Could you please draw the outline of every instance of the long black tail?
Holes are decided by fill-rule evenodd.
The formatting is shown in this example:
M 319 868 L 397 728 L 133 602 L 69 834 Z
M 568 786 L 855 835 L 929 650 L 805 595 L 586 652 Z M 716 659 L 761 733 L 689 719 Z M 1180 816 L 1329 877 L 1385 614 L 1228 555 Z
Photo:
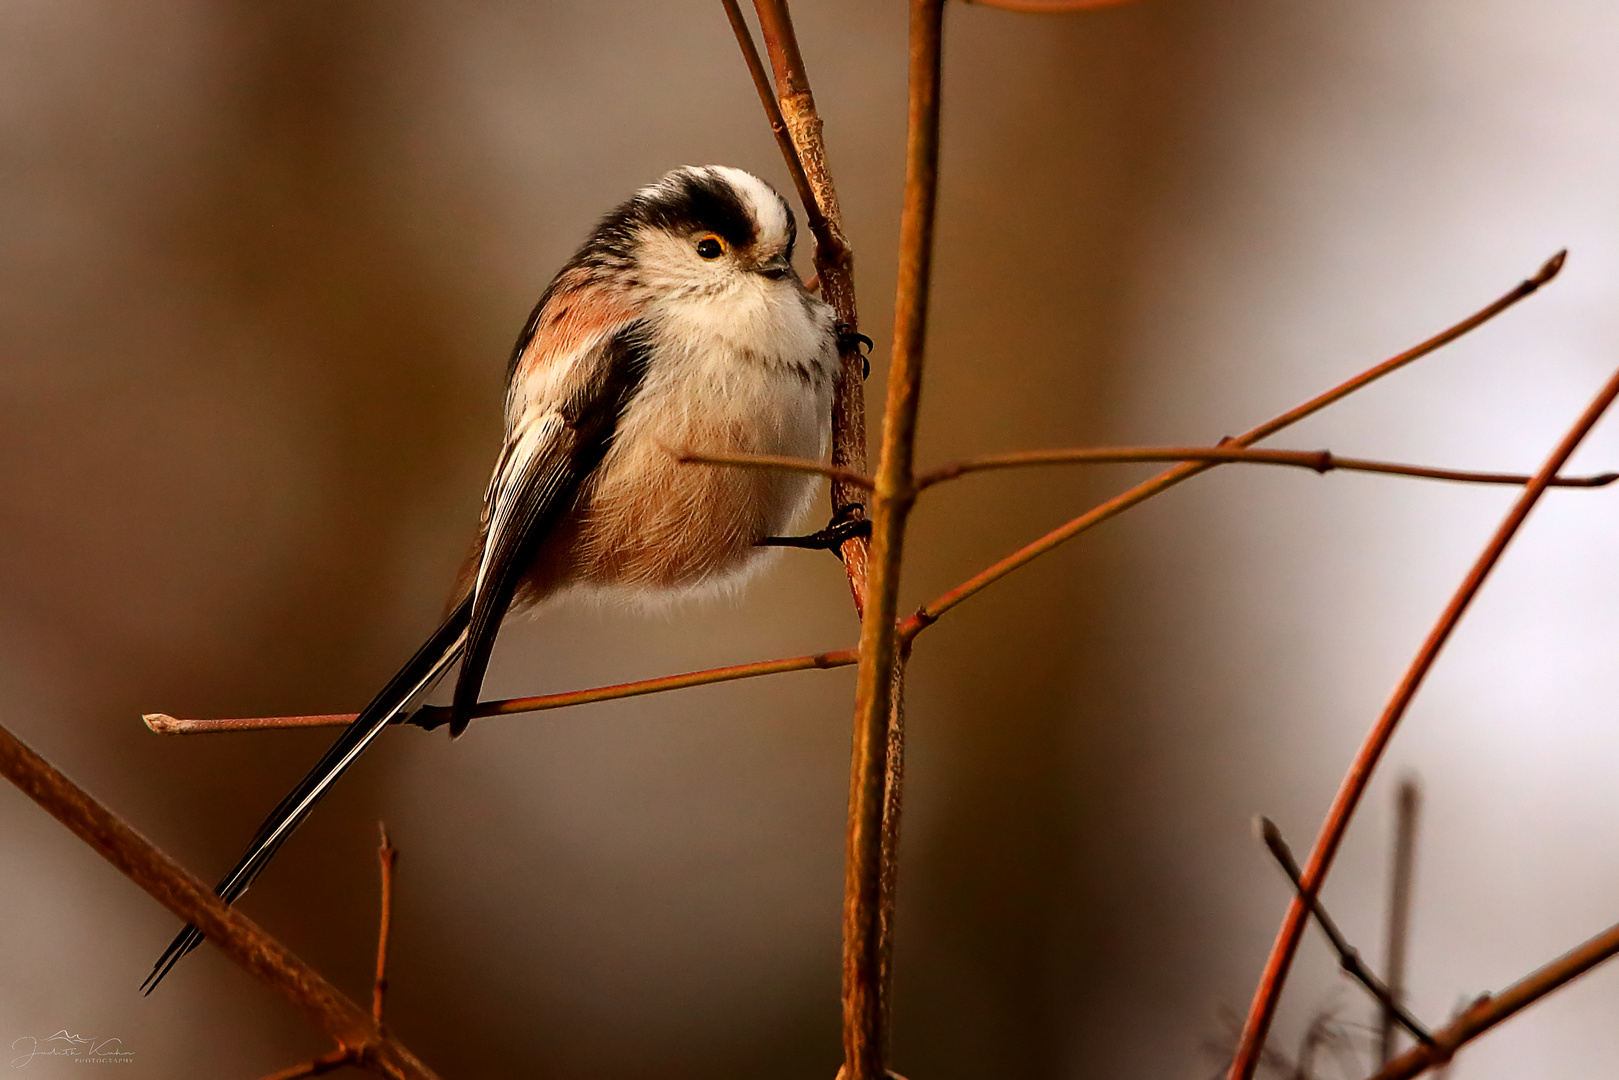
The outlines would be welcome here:
M 215 893 L 230 904 L 243 895 L 281 846 L 340 775 L 417 694 L 428 688 L 461 653 L 472 606 L 470 597 L 456 606 L 440 627 L 364 709 L 311 770 L 266 818 L 239 863 L 216 885 Z M 204 934 L 189 924 L 165 950 L 140 988 L 148 995 L 181 958 L 203 941 Z

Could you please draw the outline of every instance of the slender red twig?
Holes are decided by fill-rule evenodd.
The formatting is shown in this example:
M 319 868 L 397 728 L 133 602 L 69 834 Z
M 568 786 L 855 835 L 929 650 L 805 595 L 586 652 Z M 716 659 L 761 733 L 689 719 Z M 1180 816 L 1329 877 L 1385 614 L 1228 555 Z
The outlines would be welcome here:
M 1106 7 L 1119 6 L 1131 0 L 964 0 L 966 4 L 996 8 L 1022 13 L 1047 14 L 1068 13 Z
M 1097 506 L 987 568 L 960 585 L 922 606 L 909 620 L 905 633 L 912 635 L 976 593 L 1083 532 L 1180 483 L 1215 466 L 1212 462 L 1179 464 Z M 1261 441 L 1470 332 L 1537 291 L 1561 271 L 1567 251 L 1555 254 L 1534 274 L 1500 298 L 1433 337 L 1369 369 L 1326 392 L 1230 441 L 1229 445 L 1241 448 Z
M 1232 1080 L 1251 1080 L 1308 914 L 1307 897 L 1318 894 L 1344 834 L 1374 770 L 1398 724 L 1457 624 L 1510 542 L 1563 465 L 1619 394 L 1619 374 L 1617 370 L 1571 427 L 1509 511 L 1426 638 L 1348 770 L 1314 844 L 1303 873 L 1304 896 L 1294 898 L 1276 938 L 1258 985 L 1228 1077 Z
M 304 1078 L 324 1075 L 350 1065 L 358 1065 L 355 1053 L 347 1050 L 334 1050 L 297 1065 L 264 1076 L 260 1080 L 300 1080 Z
M 1112 447 L 1014 451 L 949 463 L 917 476 L 918 491 L 974 472 L 1055 465 L 1100 465 L 1165 462 L 1190 462 L 1252 464 L 1303 468 L 1320 473 L 1349 471 L 1455 482 L 1523 486 L 1532 478 L 1526 474 L 1450 469 L 1341 456 L 1327 450 L 1310 451 L 1217 447 Z M 672 452 L 678 461 L 728 467 L 791 471 L 832 476 L 869 490 L 876 482 L 868 476 L 810 459 L 773 455 L 685 450 Z M 1619 480 L 1619 471 L 1586 476 L 1553 478 L 1552 487 L 1602 488 Z
M 392 846 L 384 822 L 379 822 L 380 841 L 378 850 L 381 878 L 379 929 L 371 1015 L 379 1030 L 383 1030 L 384 1003 L 387 985 L 386 962 L 391 923 L 393 876 L 397 860 L 397 849 Z M 318 1076 L 350 1064 L 361 1065 L 359 1052 L 352 1048 L 341 1047 L 308 1061 L 268 1075 L 260 1080 L 299 1080 L 304 1077 Z
M 1616 924 L 1497 994 L 1482 996 L 1460 1013 L 1452 1023 L 1434 1033 L 1432 1045 L 1417 1045 L 1384 1066 L 1370 1080 L 1407 1080 L 1450 1060 L 1459 1048 L 1534 1002 L 1565 985 L 1619 953 L 1619 924 Z
M 779 455 L 754 454 L 684 449 L 671 451 L 676 461 L 683 463 L 807 473 L 835 478 L 855 487 L 870 490 L 875 483 L 870 477 L 858 471 L 810 459 Z
M 795 671 L 838 668 L 855 664 L 858 651 L 849 649 L 710 669 L 564 693 L 481 702 L 470 716 L 477 718 L 541 711 Z M 217 719 L 180 719 L 164 714 L 149 714 L 144 718 L 150 730 L 164 734 L 193 734 L 319 726 L 344 726 L 353 722 L 357 714 L 328 714 L 305 716 Z M 411 715 L 404 723 L 432 730 L 448 722 L 449 709 L 428 706 Z
M 372 1014 L 380 1028 L 382 1024 L 387 981 L 387 957 L 391 926 L 393 883 L 398 857 L 398 850 L 391 844 L 385 823 L 379 822 L 380 839 L 378 853 L 380 868 L 380 909 L 377 952 L 373 991 Z
M 375 1020 L 314 970 L 235 909 L 222 902 L 203 883 L 0 726 L 0 773 L 171 912 L 202 930 L 208 940 L 249 973 L 289 1002 L 366 1068 L 398 1080 L 435 1080 L 435 1074 L 376 1024 Z
M 1307 451 L 1214 447 L 1142 447 L 1138 448 L 1091 448 L 1008 452 L 944 465 L 919 477 L 918 488 L 924 488 L 977 471 L 1048 465 L 1087 465 L 1164 462 L 1192 462 L 1254 464 L 1304 468 L 1323 474 L 1339 470 L 1454 482 L 1522 486 L 1531 480 L 1530 475 L 1430 467 L 1337 455 L 1327 450 Z M 1586 476 L 1553 478 L 1552 486 L 1579 488 L 1605 487 L 1619 480 L 1619 471 Z
M 1165 461 L 1263 464 L 1306 468 L 1319 473 L 1342 470 L 1449 481 L 1522 486 L 1532 481 L 1530 475 L 1445 469 L 1338 456 L 1328 452 L 1208 447 L 1147 447 L 1018 452 L 945 465 L 917 479 L 917 489 L 979 469 L 1042 464 L 1106 464 Z M 856 652 L 852 650 L 712 669 L 579 691 L 483 702 L 472 714 L 474 718 L 547 710 L 785 672 L 852 664 Z M 160 712 L 143 717 L 149 728 L 160 734 L 190 734 L 322 726 L 342 726 L 354 721 L 355 713 L 224 719 L 178 719 Z M 761 455 L 714 455 L 682 454 L 682 460 L 738 467 L 793 468 L 802 471 L 833 471 L 833 467 L 805 460 Z M 1549 487 L 1584 488 L 1606 487 L 1619 479 L 1619 472 L 1584 476 L 1554 476 Z M 405 722 L 430 729 L 442 725 L 447 712 L 429 706 Z M 849 480 L 868 487 L 873 481 L 849 472 Z M 902 622 L 900 636 L 908 641 L 915 635 Z

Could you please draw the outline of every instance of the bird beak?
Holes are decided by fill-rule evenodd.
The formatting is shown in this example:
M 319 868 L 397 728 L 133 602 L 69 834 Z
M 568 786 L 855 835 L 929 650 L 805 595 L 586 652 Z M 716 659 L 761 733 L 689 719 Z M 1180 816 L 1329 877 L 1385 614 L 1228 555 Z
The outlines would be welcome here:
M 792 265 L 785 255 L 779 253 L 755 266 L 754 271 L 772 280 L 780 280 L 792 273 Z

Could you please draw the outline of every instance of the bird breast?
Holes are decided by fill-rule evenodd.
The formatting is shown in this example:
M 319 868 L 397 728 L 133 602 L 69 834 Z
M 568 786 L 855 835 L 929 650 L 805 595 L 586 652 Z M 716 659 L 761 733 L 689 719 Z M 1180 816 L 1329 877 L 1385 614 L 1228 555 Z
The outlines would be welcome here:
M 831 310 L 790 283 L 757 279 L 723 296 L 690 298 L 651 309 L 651 350 L 644 381 L 621 419 L 608 454 L 582 496 L 575 516 L 569 582 L 644 602 L 737 586 L 776 549 L 756 547 L 757 540 L 789 531 L 811 504 L 819 479 L 809 474 L 678 462 L 679 451 L 767 454 L 819 459 L 826 454 L 837 356 Z

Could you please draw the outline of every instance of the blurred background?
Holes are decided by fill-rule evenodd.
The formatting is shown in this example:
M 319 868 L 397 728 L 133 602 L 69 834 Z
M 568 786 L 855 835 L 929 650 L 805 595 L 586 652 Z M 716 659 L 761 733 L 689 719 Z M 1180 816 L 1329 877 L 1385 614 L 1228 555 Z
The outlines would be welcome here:
M 159 738 L 138 715 L 231 716 L 355 710 L 432 627 L 469 536 L 499 436 L 503 362 L 530 305 L 600 212 L 674 165 L 731 162 L 790 188 L 719 5 L 705 0 L 532 3 L 3 0 L 0 35 L 0 721 L 210 881 L 333 735 L 328 731 Z M 1592 0 L 1147 0 L 1090 14 L 1036 17 L 951 5 L 935 294 L 921 460 L 1025 447 L 1212 440 L 1264 420 L 1483 305 L 1566 245 L 1573 254 L 1556 285 L 1482 331 L 1276 440 L 1281 445 L 1476 468 L 1533 469 L 1619 357 L 1619 10 Z M 913 669 L 893 1065 L 913 1078 L 1215 1075 L 1288 897 L 1250 826 L 1264 812 L 1306 848 L 1348 759 L 1434 617 L 1514 495 L 1508 490 L 1231 467 L 1199 479 L 1056 552 L 963 607 L 920 640 Z M 389 1025 L 445 1077 L 832 1077 L 838 1063 L 839 912 L 852 674 L 838 670 L 478 723 L 466 739 L 395 730 L 343 780 L 244 903 L 248 913 L 358 998 L 367 992 L 376 923 L 375 822 L 386 819 L 400 848 Z M 1325 894 L 1353 941 L 1380 958 L 1394 781 L 1413 770 L 1425 781 L 1411 958 L 1412 1007 L 1432 1023 L 1619 919 L 1619 665 L 1619 495 L 1576 490 L 1549 495 L 1466 620 L 1398 736 Z M 293 1011 L 207 948 L 145 999 L 135 991 L 176 921 L 9 786 L 0 795 L 0 1046 L 65 1029 L 133 1050 L 125 1078 L 254 1077 L 328 1049 Z M 857 634 L 836 560 L 793 551 L 741 601 L 657 618 L 564 608 L 508 629 L 487 693 L 539 693 L 852 644 Z M 801 0 L 795 12 L 854 246 L 879 408 L 890 320 L 904 125 L 905 5 Z M 927 497 L 913 527 L 905 602 L 920 602 L 1147 472 L 1120 468 L 974 476 Z M 1453 1079 L 1606 1073 L 1619 1051 L 1619 970 L 1601 970 L 1466 1050 Z M 1316 1017 L 1361 1026 L 1372 1012 L 1311 933 L 1272 1043 L 1288 1055 Z M 1608 423 L 1575 461 L 1588 470 L 1619 465 L 1619 425 Z M 69 1061 L 38 1059 L 28 1075 L 65 1076 Z

